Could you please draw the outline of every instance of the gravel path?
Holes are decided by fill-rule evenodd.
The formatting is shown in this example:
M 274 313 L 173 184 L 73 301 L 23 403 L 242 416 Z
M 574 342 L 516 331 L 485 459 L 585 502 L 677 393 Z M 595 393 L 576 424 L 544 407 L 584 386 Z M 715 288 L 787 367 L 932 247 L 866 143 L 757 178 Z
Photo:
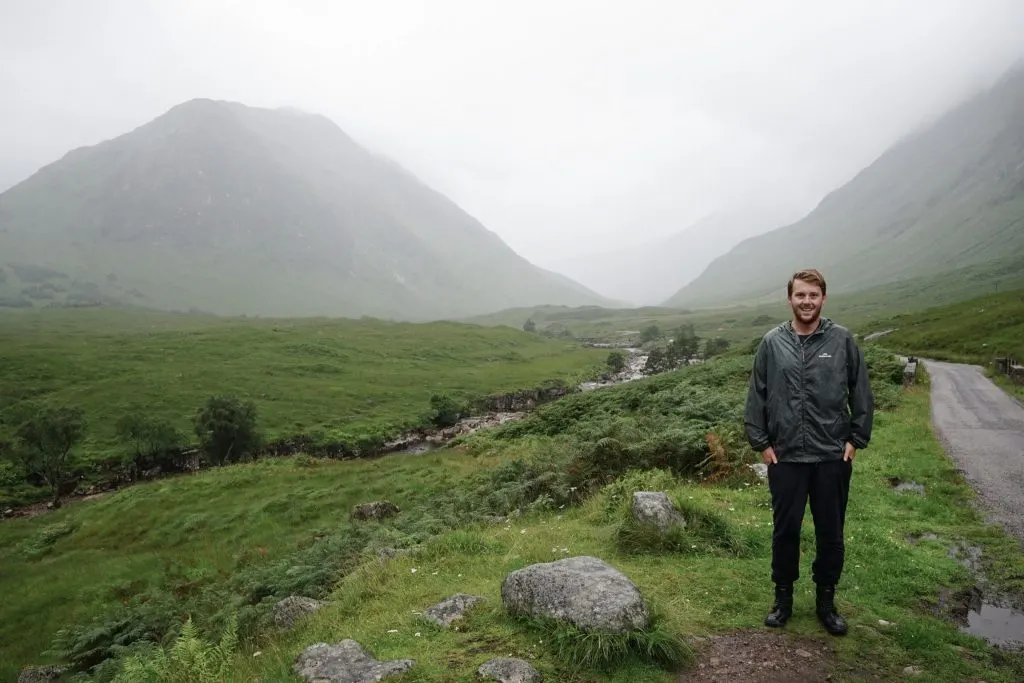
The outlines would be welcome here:
M 930 361 L 924 361 L 931 378 L 932 418 L 937 432 L 951 457 L 979 496 L 979 507 L 994 521 L 1000 523 L 1024 544 L 1024 407 L 989 380 L 978 366 Z

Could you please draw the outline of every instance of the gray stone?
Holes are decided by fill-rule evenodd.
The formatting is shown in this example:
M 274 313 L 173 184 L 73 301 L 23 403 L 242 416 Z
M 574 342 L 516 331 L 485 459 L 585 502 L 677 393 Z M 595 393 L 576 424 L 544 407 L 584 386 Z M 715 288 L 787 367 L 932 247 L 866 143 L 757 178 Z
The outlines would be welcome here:
M 290 596 L 276 603 L 274 610 L 274 617 L 276 625 L 283 629 L 290 629 L 302 618 L 321 609 L 327 603 L 304 596 Z
M 664 492 L 656 492 L 640 491 L 633 494 L 631 509 L 633 519 L 640 524 L 654 526 L 664 533 L 674 526 L 680 526 L 685 527 L 685 520 Z
M 478 674 L 485 680 L 495 680 L 501 683 L 538 683 L 543 680 L 541 674 L 529 663 L 521 659 L 500 657 L 487 661 L 478 668 Z
M 294 672 L 309 683 L 374 683 L 388 677 L 408 671 L 415 665 L 415 661 L 407 659 L 382 662 L 374 659 L 357 641 L 347 639 L 335 644 L 317 643 L 306 648 L 297 658 L 293 668 Z
M 386 501 L 375 501 L 359 504 L 354 507 L 352 513 L 352 518 L 358 520 L 382 520 L 398 514 L 401 510 L 393 502 Z
M 506 576 L 501 586 L 501 596 L 506 609 L 513 615 L 545 617 L 572 624 L 581 629 L 602 630 L 617 633 L 644 628 L 650 623 L 650 612 L 637 587 L 623 574 L 600 559 L 588 556 L 579 556 L 546 563 L 535 564 L 513 572 Z
M 470 609 L 477 603 L 486 599 L 481 596 L 476 596 L 459 593 L 447 599 L 426 609 L 424 613 L 425 618 L 445 628 L 450 627 L 451 623 L 463 617 L 464 613 Z
M 51 665 L 49 666 L 26 666 L 20 673 L 16 683 L 50 683 L 59 679 L 62 674 L 66 672 L 66 667 L 56 666 Z

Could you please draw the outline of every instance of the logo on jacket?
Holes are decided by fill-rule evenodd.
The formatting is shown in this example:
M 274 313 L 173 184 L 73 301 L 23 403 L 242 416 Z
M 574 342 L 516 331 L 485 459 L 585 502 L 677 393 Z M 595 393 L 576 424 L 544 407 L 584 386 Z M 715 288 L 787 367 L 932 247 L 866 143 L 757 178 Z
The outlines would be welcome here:
M 824 352 L 820 354 L 819 354 L 818 358 L 832 358 L 832 357 L 829 353 L 825 352 Z

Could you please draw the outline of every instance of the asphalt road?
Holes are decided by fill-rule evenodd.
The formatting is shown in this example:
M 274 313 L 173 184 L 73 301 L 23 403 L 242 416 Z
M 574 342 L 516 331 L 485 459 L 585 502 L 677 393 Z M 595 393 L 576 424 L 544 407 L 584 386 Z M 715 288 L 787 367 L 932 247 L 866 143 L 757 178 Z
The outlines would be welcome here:
M 1024 544 L 1024 407 L 989 380 L 978 366 L 924 360 L 931 379 L 932 417 L 935 428 L 948 453 L 979 496 L 979 507 L 992 521 L 1000 523 Z

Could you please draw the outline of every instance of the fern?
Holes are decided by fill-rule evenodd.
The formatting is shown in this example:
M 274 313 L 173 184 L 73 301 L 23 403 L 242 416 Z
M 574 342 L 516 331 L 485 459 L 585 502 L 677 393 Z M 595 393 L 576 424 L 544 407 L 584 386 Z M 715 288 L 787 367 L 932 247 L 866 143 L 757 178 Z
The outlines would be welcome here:
M 143 653 L 135 653 L 129 657 L 113 683 L 218 683 L 227 677 L 232 659 L 238 645 L 237 620 L 232 616 L 218 643 L 214 644 L 206 642 L 190 617 L 184 625 L 180 635 L 168 650 L 156 649 Z

